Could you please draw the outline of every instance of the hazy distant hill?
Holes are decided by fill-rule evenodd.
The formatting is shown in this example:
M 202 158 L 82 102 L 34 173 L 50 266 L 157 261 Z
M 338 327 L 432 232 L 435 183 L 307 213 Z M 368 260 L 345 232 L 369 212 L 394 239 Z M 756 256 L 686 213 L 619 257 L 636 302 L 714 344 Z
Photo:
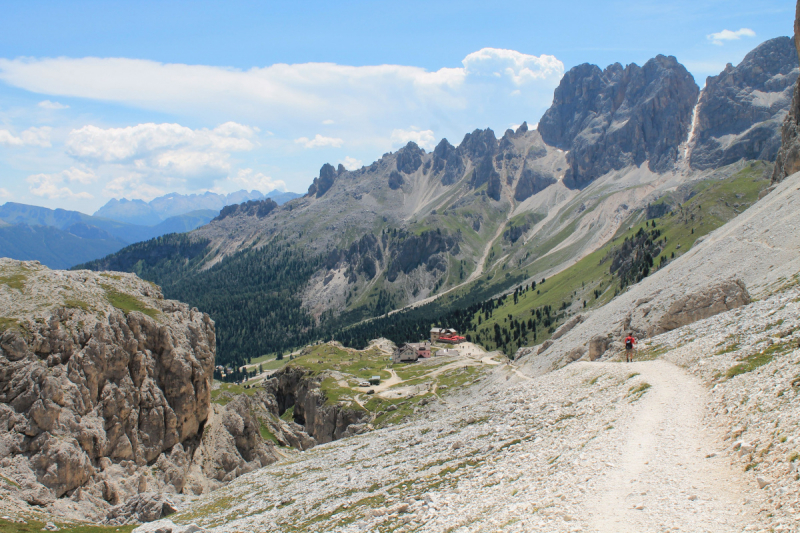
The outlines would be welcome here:
M 225 206 L 242 203 L 251 200 L 260 200 L 266 198 L 272 198 L 279 205 L 299 196 L 297 193 L 272 191 L 266 195 L 258 191 L 249 191 L 241 190 L 227 195 L 208 192 L 201 194 L 195 194 L 185 195 L 177 193 L 171 193 L 154 199 L 148 202 L 142 200 L 112 199 L 97 211 L 94 216 L 107 218 L 136 225 L 153 226 L 171 217 L 178 216 L 197 211 L 214 211 L 212 218 Z
M 152 226 L 146 226 L 131 224 L 62 209 L 53 209 L 9 202 L 0 207 L 0 256 L 20 260 L 37 260 L 52 268 L 65 268 L 113 253 L 127 245 L 171 233 L 180 233 L 193 230 L 207 223 L 217 215 L 217 210 L 198 210 L 169 218 Z
M 75 233 L 47 226 L 21 224 L 0 226 L 0 256 L 20 260 L 37 260 L 48 267 L 56 269 L 66 269 L 76 264 L 112 253 L 127 245 L 124 241 L 117 239 L 103 231 L 77 222 L 72 229 Z M 84 233 L 85 237 L 75 234 Z

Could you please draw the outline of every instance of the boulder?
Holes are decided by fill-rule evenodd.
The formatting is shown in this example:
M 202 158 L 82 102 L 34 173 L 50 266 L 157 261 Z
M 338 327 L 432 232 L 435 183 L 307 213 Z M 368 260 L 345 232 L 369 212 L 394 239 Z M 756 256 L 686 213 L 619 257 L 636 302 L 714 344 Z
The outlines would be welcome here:
M 176 510 L 175 505 L 162 494 L 151 492 L 145 492 L 132 497 L 128 501 L 121 505 L 113 508 L 108 514 L 107 523 L 110 525 L 123 525 L 135 523 L 152 522 L 166 516 L 173 514 Z
M 750 303 L 751 299 L 746 287 L 742 281 L 737 279 L 724 281 L 699 292 L 693 293 L 674 301 L 661 317 L 657 327 L 656 334 L 672 330 L 680 327 Z
M 591 361 L 594 361 L 602 357 L 611 343 L 611 340 L 606 336 L 596 335 L 589 341 L 587 358 Z

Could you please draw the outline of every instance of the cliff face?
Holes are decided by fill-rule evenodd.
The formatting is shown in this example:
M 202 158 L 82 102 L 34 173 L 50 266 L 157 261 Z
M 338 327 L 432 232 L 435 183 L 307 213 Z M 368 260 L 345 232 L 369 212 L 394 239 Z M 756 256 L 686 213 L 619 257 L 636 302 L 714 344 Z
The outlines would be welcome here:
M 350 436 L 360 431 L 368 420 L 369 414 L 365 411 L 349 409 L 335 403 L 328 403 L 325 395 L 319 386 L 325 376 L 314 376 L 309 371 L 289 365 L 264 384 L 268 395 L 275 399 L 270 404 L 274 416 L 280 416 L 288 409 L 294 407 L 294 421 L 304 427 L 306 433 L 320 444 Z
M 679 155 L 679 147 L 688 137 L 692 114 L 699 90 L 691 75 L 675 58 L 660 55 L 641 66 L 613 64 L 602 71 L 594 65 L 585 64 L 573 68 L 564 77 L 555 92 L 553 104 L 541 119 L 538 129 L 545 143 L 568 151 L 567 160 L 569 166 L 563 182 L 569 187 L 582 188 L 607 172 L 649 161 L 650 170 L 664 172 L 672 168 Z
M 788 176 L 800 170 L 800 84 L 795 83 L 792 101 L 781 129 L 781 147 L 777 156 L 772 178 L 773 182 L 779 182 Z M 800 57 L 800 1 L 797 2 L 796 15 L 794 26 L 794 41 L 796 52 Z
M 210 424 L 210 392 L 215 354 L 215 330 L 209 316 L 178 302 L 163 299 L 159 288 L 130 274 L 52 271 L 36 263 L 0 259 L 0 473 L 20 486 L 12 496 L 62 515 L 102 520 L 112 507 L 148 490 L 202 492 L 215 487 L 206 478 L 218 479 L 257 458 L 257 467 L 270 460 L 252 439 L 254 431 L 247 431 L 246 414 L 239 425 Z M 220 468 L 223 476 L 208 476 L 209 468 L 197 468 L 195 455 L 218 425 L 239 452 L 232 468 Z M 205 456 L 219 466 L 223 446 L 206 447 Z M 235 419 L 233 410 L 224 419 Z
M 794 86 L 798 76 L 798 56 L 793 41 L 787 37 L 780 37 L 764 42 L 752 51 L 735 67 L 729 63 L 720 75 L 708 78 L 697 108 L 695 133 L 691 149 L 690 164 L 693 168 L 704 169 L 728 165 L 743 158 L 751 160 L 758 159 L 771 161 L 775 159 L 781 144 L 781 126 L 791 103 Z

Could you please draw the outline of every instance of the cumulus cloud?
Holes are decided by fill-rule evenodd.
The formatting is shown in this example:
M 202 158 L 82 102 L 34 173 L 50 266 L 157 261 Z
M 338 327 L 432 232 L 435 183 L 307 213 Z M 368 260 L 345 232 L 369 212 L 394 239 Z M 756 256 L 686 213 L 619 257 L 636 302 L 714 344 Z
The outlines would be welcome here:
M 103 189 L 103 195 L 107 197 L 118 198 L 139 199 L 147 201 L 162 195 L 166 194 L 166 191 L 147 182 L 143 176 L 134 173 L 112 179 L 107 183 Z
M 280 180 L 275 180 L 265 174 L 257 172 L 249 168 L 239 170 L 236 175 L 228 177 L 227 181 L 248 190 L 258 190 L 264 193 L 274 190 L 286 191 L 286 186 L 284 181 Z
M 322 123 L 324 125 L 331 125 L 335 123 L 335 121 L 331 119 L 325 119 L 327 120 L 323 120 Z
M 525 54 L 512 50 L 487 48 L 469 54 L 463 61 L 464 69 L 467 75 L 498 78 L 506 77 L 516 86 L 549 78 L 562 76 L 564 71 L 563 63 L 553 56 L 546 55 L 536 56 Z
M 155 154 L 173 154 L 166 159 L 181 159 L 178 153 L 214 152 L 218 153 L 252 150 L 255 145 L 251 139 L 255 132 L 254 128 L 232 122 L 228 122 L 213 129 L 193 129 L 177 124 L 160 124 L 148 123 L 122 128 L 111 128 L 105 129 L 90 125 L 71 131 L 66 141 L 67 152 L 74 156 L 110 162 L 116 162 L 151 156 Z
M 58 102 L 54 102 L 49 100 L 45 100 L 38 103 L 38 107 L 45 109 L 52 110 L 59 110 L 66 109 L 70 107 L 69 105 L 62 104 Z
M 412 127 L 410 130 L 394 129 L 391 135 L 391 140 L 393 147 L 403 146 L 410 141 L 414 142 L 419 146 L 429 151 L 435 147 L 436 141 L 433 130 L 420 130 Z
M 50 137 L 52 129 L 49 127 L 32 127 L 22 132 L 18 137 L 8 130 L 0 130 L 0 145 L 13 146 L 28 146 L 51 147 Z
M 312 139 L 305 137 L 301 137 L 293 141 L 298 144 L 302 144 L 306 148 L 314 148 L 327 147 L 340 148 L 344 143 L 344 139 L 339 138 L 326 137 L 318 134 Z
M 30 192 L 35 195 L 52 199 L 90 199 L 94 196 L 87 192 L 74 193 L 69 187 L 62 186 L 65 181 L 84 185 L 95 181 L 96 177 L 92 172 L 72 167 L 59 173 L 47 174 L 38 174 L 27 176 L 26 181 L 29 185 Z
M 11 194 L 7 189 L 3 188 L 0 188 L 0 198 L 4 198 L 4 199 L 13 197 L 12 196 Z
M 338 161 L 348 170 L 355 170 L 363 166 L 363 162 L 353 157 L 347 156 L 342 160 Z
M 716 45 L 722 45 L 727 41 L 739 40 L 743 37 L 755 37 L 756 33 L 752 29 L 746 28 L 742 28 L 736 31 L 733 31 L 725 29 L 720 32 L 714 33 L 707 35 L 707 39 Z

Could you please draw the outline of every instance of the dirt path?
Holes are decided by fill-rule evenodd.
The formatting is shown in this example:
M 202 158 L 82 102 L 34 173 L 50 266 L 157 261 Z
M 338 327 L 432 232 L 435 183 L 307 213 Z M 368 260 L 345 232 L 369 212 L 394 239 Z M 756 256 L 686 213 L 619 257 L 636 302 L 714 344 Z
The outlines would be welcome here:
M 596 490 L 587 503 L 592 531 L 613 533 L 666 531 L 723 532 L 739 531 L 756 518 L 743 505 L 747 495 L 752 498 L 754 491 L 741 472 L 722 457 L 706 457 L 720 449 L 719 434 L 703 425 L 704 408 L 708 403 L 709 392 L 697 379 L 672 364 L 662 361 L 629 363 L 630 372 L 639 372 L 643 380 L 651 385 L 629 414 L 621 420 L 603 444 L 606 463 L 597 480 Z M 605 365 L 618 365 L 624 363 L 605 363 Z

